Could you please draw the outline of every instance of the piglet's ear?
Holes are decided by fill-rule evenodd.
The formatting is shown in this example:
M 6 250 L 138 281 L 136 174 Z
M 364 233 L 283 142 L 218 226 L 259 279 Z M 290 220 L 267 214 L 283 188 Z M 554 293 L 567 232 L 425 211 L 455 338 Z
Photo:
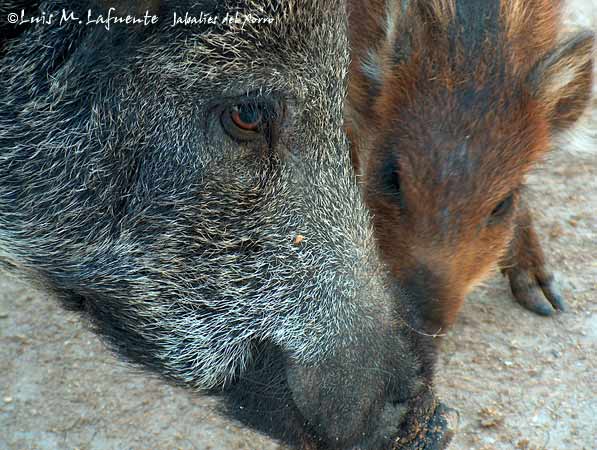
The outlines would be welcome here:
M 568 129 L 576 122 L 588 104 L 592 93 L 593 65 L 593 52 L 594 36 L 592 32 L 586 31 L 575 34 L 563 42 L 538 62 L 531 72 L 528 80 L 535 95 L 540 102 L 547 105 L 552 129 L 555 133 Z

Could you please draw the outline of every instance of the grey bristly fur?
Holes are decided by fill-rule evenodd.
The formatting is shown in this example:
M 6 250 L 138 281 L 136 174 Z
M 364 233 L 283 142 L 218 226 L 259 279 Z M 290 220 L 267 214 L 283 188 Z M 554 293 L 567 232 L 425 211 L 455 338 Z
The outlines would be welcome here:
M 178 11 L 242 12 L 275 17 L 273 24 L 170 28 L 171 3 L 161 2 L 162 24 L 151 27 L 112 26 L 111 30 L 73 23 L 34 26 L 5 43 L 0 76 L 0 266 L 55 294 L 69 308 L 84 311 L 111 346 L 128 359 L 155 370 L 173 380 L 200 389 L 222 388 L 251 365 L 254 347 L 265 341 L 276 345 L 296 364 L 304 366 L 337 357 L 357 359 L 363 347 L 374 355 L 386 351 L 379 339 L 382 320 L 393 322 L 387 327 L 396 330 L 394 306 L 374 249 L 369 220 L 351 170 L 342 122 L 347 56 L 344 5 L 337 0 L 256 0 L 241 2 L 190 2 Z M 279 138 L 274 145 L 239 143 L 222 131 L 217 107 L 249 93 L 276 99 L 284 106 Z M 83 15 L 85 8 L 61 1 L 41 3 L 42 10 L 73 9 Z M 400 358 L 410 352 L 410 344 L 397 340 L 392 351 Z M 417 368 L 420 362 L 411 356 L 406 364 Z M 294 242 L 297 235 L 305 236 L 299 246 Z

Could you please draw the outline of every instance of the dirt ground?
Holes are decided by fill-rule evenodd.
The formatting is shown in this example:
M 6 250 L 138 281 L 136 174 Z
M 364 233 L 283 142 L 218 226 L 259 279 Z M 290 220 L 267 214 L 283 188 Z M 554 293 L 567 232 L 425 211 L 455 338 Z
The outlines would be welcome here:
M 597 449 L 597 235 L 597 99 L 585 123 L 584 146 L 558 149 L 530 179 L 530 196 L 544 247 L 569 305 L 569 311 L 554 318 L 539 318 L 512 302 L 505 280 L 497 275 L 471 294 L 456 325 L 443 341 L 436 387 L 445 402 L 460 411 L 460 427 L 451 448 L 455 450 L 482 449 L 547 449 L 554 450 Z M 218 415 L 218 401 L 169 386 L 116 361 L 76 317 L 61 310 L 53 300 L 0 274 L 0 449 L 229 449 L 282 449 L 279 445 Z M 597 0 L 573 0 L 569 4 L 568 24 L 596 28 Z

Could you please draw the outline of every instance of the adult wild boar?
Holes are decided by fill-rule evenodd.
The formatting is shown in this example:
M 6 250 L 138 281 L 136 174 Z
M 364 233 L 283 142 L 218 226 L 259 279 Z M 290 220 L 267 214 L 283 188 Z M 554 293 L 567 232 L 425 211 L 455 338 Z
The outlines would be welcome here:
M 387 278 L 374 250 L 369 219 L 352 174 L 342 122 L 347 54 L 344 5 L 338 0 L 291 0 L 203 1 L 130 2 L 115 14 L 159 14 L 161 21 L 153 26 L 83 26 L 75 21 L 15 27 L 2 24 L 0 91 L 0 266 L 55 294 L 67 308 L 84 313 L 107 343 L 126 359 L 197 390 L 220 392 L 252 413 L 240 418 L 276 437 L 302 447 L 384 449 L 405 433 L 430 399 L 433 353 L 428 338 L 417 333 L 418 320 L 395 282 Z M 236 14 L 274 17 L 273 23 L 170 26 L 174 12 L 199 16 L 202 10 L 219 17 Z M 20 2 L 29 14 L 66 10 L 85 18 L 88 7 L 105 14 L 107 4 L 63 1 Z M 17 3 L 3 4 L 2 19 Z

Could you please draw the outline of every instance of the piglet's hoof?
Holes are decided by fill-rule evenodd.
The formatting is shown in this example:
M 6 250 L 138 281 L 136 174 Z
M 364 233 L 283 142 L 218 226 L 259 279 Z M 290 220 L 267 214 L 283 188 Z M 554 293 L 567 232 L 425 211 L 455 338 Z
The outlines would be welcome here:
M 458 426 L 458 414 L 456 410 L 449 408 L 437 400 L 437 398 L 427 394 L 426 397 L 418 399 L 414 411 L 405 427 L 405 434 L 396 440 L 391 450 L 444 450 L 448 448 L 451 441 Z
M 546 316 L 550 316 L 556 311 L 566 311 L 566 304 L 561 294 L 555 284 L 552 274 L 535 274 L 529 271 L 519 269 L 515 269 L 507 272 L 513 296 L 517 302 L 527 309 L 539 315 Z

